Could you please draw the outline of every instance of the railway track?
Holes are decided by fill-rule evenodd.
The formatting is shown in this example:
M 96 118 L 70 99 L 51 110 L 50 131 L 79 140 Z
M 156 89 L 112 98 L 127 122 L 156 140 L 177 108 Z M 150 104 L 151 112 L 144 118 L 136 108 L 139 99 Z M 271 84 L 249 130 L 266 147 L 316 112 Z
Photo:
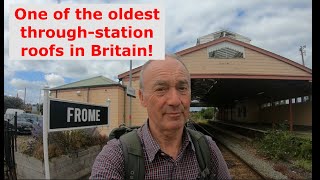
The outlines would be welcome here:
M 193 123 L 194 128 L 203 133 L 207 135 L 208 135 L 214 139 L 221 151 L 223 155 L 229 169 L 232 179 L 237 180 L 248 179 L 261 180 L 266 179 L 258 172 L 254 169 L 250 167 L 247 163 L 240 158 L 232 151 L 226 147 L 223 143 L 216 139 L 214 135 L 210 133 L 207 129 L 211 127 L 203 127 L 203 125 L 198 125 L 200 124 Z

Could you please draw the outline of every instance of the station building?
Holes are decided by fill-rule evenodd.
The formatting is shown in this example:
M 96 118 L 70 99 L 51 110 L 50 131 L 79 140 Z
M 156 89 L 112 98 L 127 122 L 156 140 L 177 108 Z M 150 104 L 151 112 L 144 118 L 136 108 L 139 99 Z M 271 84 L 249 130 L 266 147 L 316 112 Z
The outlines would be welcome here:
M 256 123 L 263 124 L 287 123 L 292 131 L 297 126 L 312 127 L 312 71 L 311 69 L 291 60 L 251 44 L 249 38 L 227 30 L 222 30 L 198 38 L 195 46 L 176 52 L 175 55 L 185 64 L 189 71 L 191 76 L 192 107 L 217 107 L 219 110 L 215 118 L 229 123 L 238 122 L 252 124 Z M 136 97 L 127 96 L 127 88 L 129 84 L 130 72 L 128 71 L 118 75 L 118 82 L 114 81 L 102 76 L 98 76 L 53 88 L 50 89 L 50 96 L 56 98 L 101 105 L 105 105 L 106 101 L 110 101 L 110 116 L 109 125 L 102 130 L 107 134 L 110 133 L 110 130 L 122 124 L 130 126 L 142 125 L 147 120 L 147 112 L 145 108 L 140 105 L 138 95 L 140 71 L 143 66 L 139 66 L 131 71 L 132 75 L 132 87 L 136 92 Z

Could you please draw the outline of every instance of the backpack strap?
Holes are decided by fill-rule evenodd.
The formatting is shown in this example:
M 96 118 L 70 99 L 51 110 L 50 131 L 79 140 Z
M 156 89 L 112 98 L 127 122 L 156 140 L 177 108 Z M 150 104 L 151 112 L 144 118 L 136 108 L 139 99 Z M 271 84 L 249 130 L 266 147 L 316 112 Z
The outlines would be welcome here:
M 121 136 L 119 139 L 121 143 L 121 147 L 124 155 L 124 159 L 125 179 L 133 179 L 137 180 L 144 179 L 145 172 L 144 161 L 144 157 L 141 145 L 140 139 L 138 136 L 136 129 Z M 194 146 L 198 163 L 201 171 L 201 179 L 210 179 L 210 176 L 212 176 L 212 179 L 216 179 L 217 169 L 213 170 L 216 171 L 211 174 L 209 168 L 210 166 L 211 156 L 210 151 L 211 151 L 207 141 L 205 135 L 197 131 L 187 128 L 192 140 Z
M 210 152 L 211 150 L 206 139 L 205 135 L 200 132 L 187 128 L 188 131 L 191 137 L 193 144 L 195 148 L 196 155 L 201 172 L 201 179 L 215 179 L 216 174 L 216 170 L 210 174 L 210 168 L 211 154 Z M 212 176 L 212 178 L 209 177 Z
M 133 179 L 137 180 L 144 179 L 145 170 L 144 163 L 144 157 L 141 145 L 140 138 L 138 137 L 137 130 L 135 129 L 130 132 L 123 135 L 119 138 L 124 156 L 125 180 L 126 179 Z

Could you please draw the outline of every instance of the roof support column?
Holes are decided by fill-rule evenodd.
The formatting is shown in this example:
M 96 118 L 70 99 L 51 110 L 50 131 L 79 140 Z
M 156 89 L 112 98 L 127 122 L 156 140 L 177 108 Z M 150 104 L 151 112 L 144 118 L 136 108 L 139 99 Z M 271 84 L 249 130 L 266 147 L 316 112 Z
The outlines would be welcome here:
M 228 105 L 225 105 L 225 120 L 228 121 L 229 120 L 228 115 L 229 117 L 228 110 Z
M 231 106 L 227 105 L 227 120 L 230 121 L 231 120 L 230 116 L 231 117 L 229 113 L 231 108 L 229 107 Z
M 271 100 L 271 107 L 269 109 L 271 112 L 272 114 L 272 112 L 275 108 L 275 104 L 272 98 Z M 275 129 L 275 118 L 272 118 L 272 129 Z
M 233 120 L 232 117 L 233 108 L 231 104 L 230 116 L 231 114 L 230 118 L 231 122 Z
M 221 107 L 221 119 L 223 122 L 224 114 L 224 109 L 225 108 Z
M 293 122 L 292 107 L 292 98 L 289 98 L 289 119 L 290 129 L 289 129 L 291 133 L 293 130 Z
M 222 120 L 225 121 L 225 109 L 226 108 L 222 107 Z

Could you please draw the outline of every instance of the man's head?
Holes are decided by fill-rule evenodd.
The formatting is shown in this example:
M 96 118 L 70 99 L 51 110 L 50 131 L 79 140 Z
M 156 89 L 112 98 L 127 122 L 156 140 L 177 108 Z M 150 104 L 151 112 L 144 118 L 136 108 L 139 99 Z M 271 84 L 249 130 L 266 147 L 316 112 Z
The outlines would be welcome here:
M 188 71 L 182 62 L 175 58 L 167 55 L 164 60 L 158 60 L 148 61 L 143 67 L 140 76 L 140 85 L 139 96 L 142 106 L 146 107 L 148 112 L 150 126 L 155 126 L 161 130 L 170 130 L 182 128 L 188 117 L 191 99 L 190 76 Z

